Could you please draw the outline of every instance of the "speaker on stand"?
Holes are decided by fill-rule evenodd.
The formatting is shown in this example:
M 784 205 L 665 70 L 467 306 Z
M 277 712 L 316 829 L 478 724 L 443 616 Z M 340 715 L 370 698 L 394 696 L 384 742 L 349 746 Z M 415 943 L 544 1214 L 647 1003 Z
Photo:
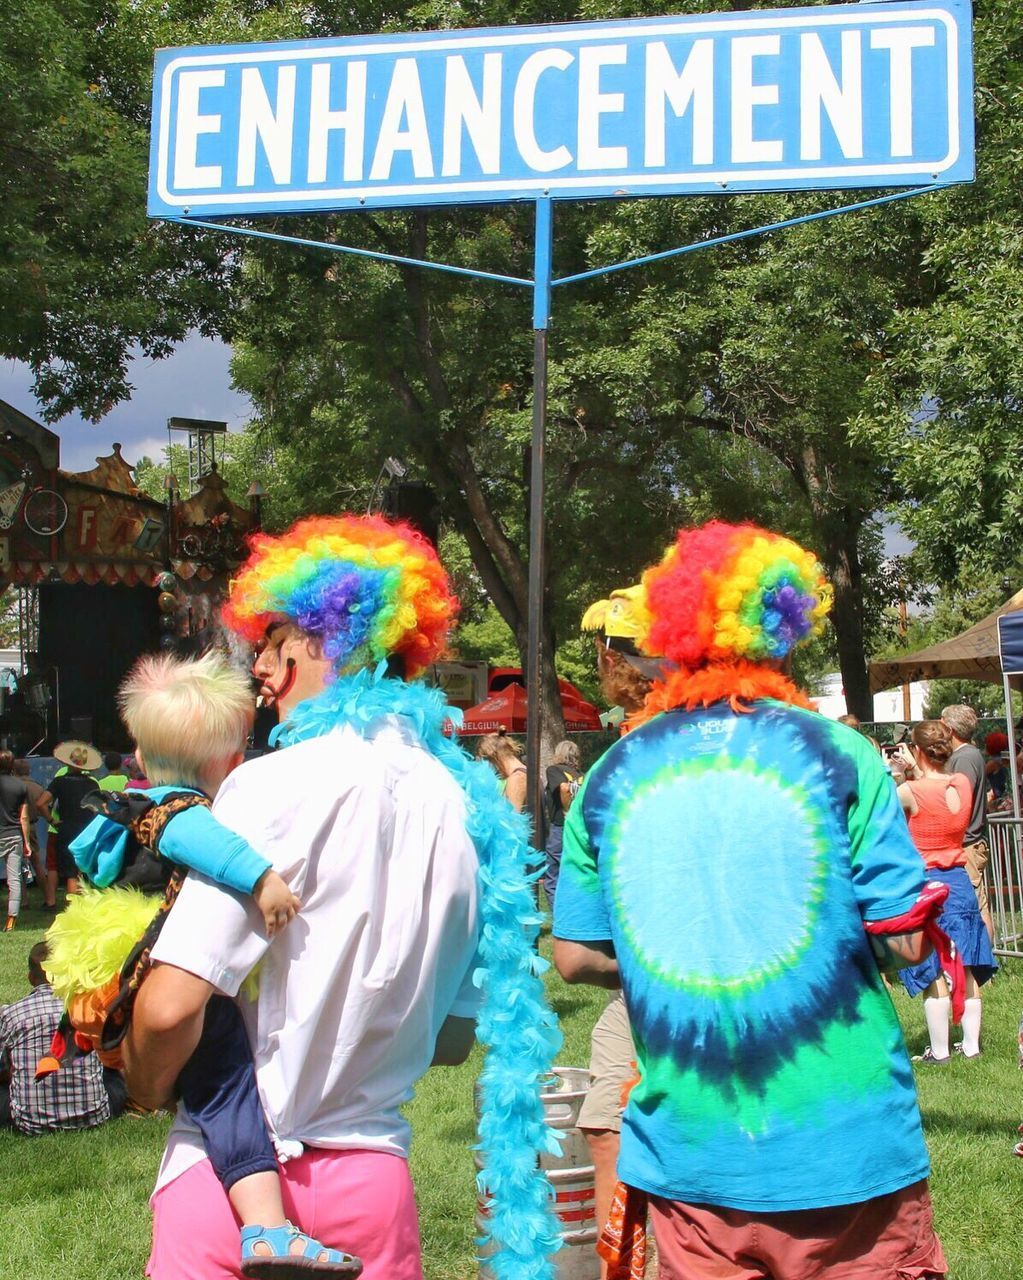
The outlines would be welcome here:
M 37 669 L 31 670 L 20 678 L 18 687 L 23 709 L 29 713 L 35 722 L 33 732 L 38 733 L 41 724 L 42 734 L 24 754 L 30 754 L 41 746 L 50 742 L 51 736 L 51 714 L 52 696 L 50 679 L 42 672 Z M 60 680 L 57 671 L 53 669 L 52 674 L 55 680 Z
M 431 486 L 421 481 L 409 481 L 393 478 L 383 492 L 382 510 L 387 516 L 407 521 L 436 547 L 439 537 L 440 507 L 436 493 Z
M 94 721 L 92 716 L 86 715 L 71 716 L 69 723 L 71 738 L 91 743 L 93 736 L 93 729 Z

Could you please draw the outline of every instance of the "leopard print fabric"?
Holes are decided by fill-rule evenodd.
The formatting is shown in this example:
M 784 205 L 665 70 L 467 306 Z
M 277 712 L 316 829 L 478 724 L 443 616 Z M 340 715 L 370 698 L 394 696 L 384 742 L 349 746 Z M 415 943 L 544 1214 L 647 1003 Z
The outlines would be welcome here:
M 121 971 L 119 991 L 109 1007 L 101 1033 L 100 1046 L 103 1050 L 114 1050 L 120 1045 L 128 1031 L 135 1000 L 139 989 L 152 964 L 151 954 L 167 917 L 184 883 L 187 870 L 176 866 L 168 883 L 158 910 L 141 938 L 129 955 Z M 196 805 L 211 806 L 208 798 L 192 793 L 174 793 L 159 804 L 155 804 L 131 823 L 130 829 L 139 843 L 153 852 L 158 853 L 160 838 L 169 821 L 178 814 Z

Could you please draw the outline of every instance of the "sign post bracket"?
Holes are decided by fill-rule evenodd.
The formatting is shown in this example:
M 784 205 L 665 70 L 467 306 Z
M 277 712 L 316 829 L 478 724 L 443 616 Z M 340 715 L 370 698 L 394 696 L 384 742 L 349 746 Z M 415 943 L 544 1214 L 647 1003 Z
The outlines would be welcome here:
M 576 283 L 655 262 L 687 254 L 701 249 L 715 247 L 762 234 L 766 234 L 842 214 L 858 211 L 946 188 L 957 184 L 936 182 L 930 185 L 901 190 L 849 204 L 797 216 L 772 223 L 695 242 L 688 245 L 647 255 L 579 273 L 554 279 L 551 286 Z

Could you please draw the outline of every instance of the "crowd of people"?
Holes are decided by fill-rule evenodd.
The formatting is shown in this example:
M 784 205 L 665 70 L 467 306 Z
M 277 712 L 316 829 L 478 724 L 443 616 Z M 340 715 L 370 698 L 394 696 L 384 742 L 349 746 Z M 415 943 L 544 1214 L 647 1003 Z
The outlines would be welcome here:
M 252 680 L 222 656 L 143 658 L 121 689 L 121 711 L 136 753 L 102 761 L 87 744 L 63 744 L 63 772 L 33 796 L 6 753 L 0 753 L 0 829 L 13 925 L 36 816 L 53 823 L 41 879 L 51 906 L 63 881 L 68 903 L 29 958 L 31 994 L 0 1012 L 0 1044 L 9 1070 L 0 1119 L 27 1134 L 104 1122 L 124 1108 L 178 1107 L 153 1194 L 152 1279 L 320 1275 L 422 1280 L 421 1251 L 402 1106 L 427 1068 L 463 1063 L 477 1037 L 488 1049 L 480 1083 L 481 1186 L 495 1276 L 549 1280 L 558 1234 L 538 1153 L 550 1148 L 540 1094 L 560 1039 L 538 975 L 536 878 L 541 874 L 561 977 L 607 989 L 609 1000 L 592 1033 L 591 1086 L 578 1121 L 593 1156 L 603 1275 L 618 1280 L 642 1274 L 649 1222 L 663 1279 L 847 1280 L 851 1276 L 943 1277 L 948 1269 L 931 1219 L 927 1156 L 909 1059 L 886 983 L 923 995 L 928 1067 L 981 1054 L 981 989 L 996 968 L 984 889 L 986 811 L 993 785 L 966 706 L 914 727 L 910 746 L 885 760 L 855 726 L 824 720 L 789 675 L 793 650 L 822 631 L 832 593 L 814 556 L 787 538 L 753 526 L 715 523 L 683 531 L 640 581 L 587 611 L 604 696 L 627 711 L 621 738 L 584 773 L 576 744 L 560 742 L 545 773 L 543 833 L 530 831 L 521 748 L 503 732 L 482 739 L 475 760 L 444 731 L 451 709 L 416 677 L 442 652 L 458 604 L 434 549 L 409 527 L 377 517 L 308 518 L 281 536 L 258 535 L 225 604 L 224 625 L 255 652 L 250 676 L 280 719 L 269 754 L 243 761 L 252 721 Z

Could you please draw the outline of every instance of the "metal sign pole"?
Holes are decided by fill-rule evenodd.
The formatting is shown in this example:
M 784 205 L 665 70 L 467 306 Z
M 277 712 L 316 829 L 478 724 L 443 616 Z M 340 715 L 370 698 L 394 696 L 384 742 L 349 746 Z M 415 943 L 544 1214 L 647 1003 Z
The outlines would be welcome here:
M 548 333 L 551 299 L 553 204 L 549 197 L 536 200 L 533 291 L 534 375 L 530 475 L 527 653 L 526 689 L 527 697 L 527 791 L 536 845 L 542 848 L 543 832 L 541 754 L 543 727 L 543 660 L 545 565 L 545 526 L 544 511 L 545 489 L 545 441 L 547 401 Z

